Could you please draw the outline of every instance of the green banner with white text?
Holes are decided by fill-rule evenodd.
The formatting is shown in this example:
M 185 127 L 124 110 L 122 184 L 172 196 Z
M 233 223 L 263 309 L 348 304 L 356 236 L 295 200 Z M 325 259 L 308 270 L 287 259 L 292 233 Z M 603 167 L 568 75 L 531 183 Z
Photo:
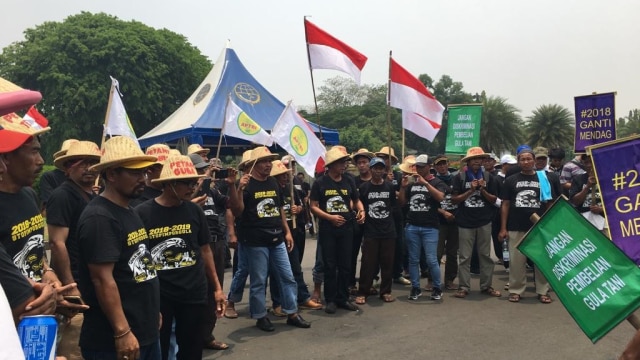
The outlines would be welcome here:
M 523 254 L 530 258 L 544 275 L 562 303 L 585 334 L 594 343 L 634 312 L 640 305 L 640 268 L 569 204 L 565 197 L 560 197 L 526 235 L 518 248 Z
M 445 152 L 448 154 L 455 154 L 464 155 L 469 148 L 479 146 L 480 142 L 480 129 L 482 113 L 482 105 L 452 105 L 448 106 L 448 122 L 446 143 Z

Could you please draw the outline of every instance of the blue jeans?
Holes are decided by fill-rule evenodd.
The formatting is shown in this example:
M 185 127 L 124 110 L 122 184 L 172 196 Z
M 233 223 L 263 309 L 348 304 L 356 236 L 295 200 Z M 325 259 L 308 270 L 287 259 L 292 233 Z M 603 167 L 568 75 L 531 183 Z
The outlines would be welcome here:
M 249 304 L 251 317 L 255 319 L 261 318 L 267 315 L 266 306 L 266 293 L 267 275 L 270 274 L 274 277 L 278 277 L 279 288 L 282 302 L 282 311 L 287 314 L 295 314 L 297 311 L 297 285 L 293 276 L 286 248 L 284 243 L 280 243 L 279 245 L 267 247 L 268 246 L 244 246 L 242 250 L 246 252 L 247 256 L 248 269 L 250 276 L 250 299 Z
M 248 268 L 246 246 L 241 245 L 238 241 L 235 252 L 238 256 L 237 269 L 233 275 L 228 297 L 228 301 L 235 303 L 241 302 L 242 298 L 244 289 L 247 279 L 249 275 Z
M 288 254 L 289 259 L 292 272 L 297 285 L 297 299 L 298 303 L 302 304 L 310 299 L 310 294 L 306 285 L 300 263 L 300 257 L 299 250 L 302 248 L 298 245 L 301 240 L 304 244 L 305 237 L 304 228 L 298 228 L 294 229 L 290 229 L 294 238 L 294 247 Z M 270 276 L 270 288 L 271 296 L 274 308 L 281 305 L 282 300 L 280 294 L 280 284 L 277 276 Z
M 159 360 L 163 357 L 161 355 L 160 342 L 158 338 L 154 343 L 144 346 L 140 346 L 140 355 L 139 360 Z M 116 351 L 98 351 L 81 349 L 83 359 L 88 360 L 117 360 Z
M 424 252 L 433 282 L 434 288 L 441 288 L 441 274 L 439 261 L 437 257 L 437 253 L 439 238 L 439 228 L 418 226 L 407 224 L 405 228 L 405 237 L 408 251 L 409 267 L 409 271 L 412 287 L 416 288 L 420 288 L 420 270 L 419 268 L 421 252 Z

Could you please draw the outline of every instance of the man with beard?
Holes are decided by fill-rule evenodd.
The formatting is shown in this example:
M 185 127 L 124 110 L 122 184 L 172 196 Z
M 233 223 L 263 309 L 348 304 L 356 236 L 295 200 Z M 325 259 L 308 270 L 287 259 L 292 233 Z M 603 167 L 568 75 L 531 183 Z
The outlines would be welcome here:
M 160 306 L 159 284 L 156 273 L 156 266 L 149 251 L 149 238 L 143 222 L 129 205 L 130 200 L 139 196 L 144 189 L 144 176 L 146 168 L 154 164 L 157 158 L 143 153 L 135 141 L 125 136 L 119 136 L 106 140 L 100 162 L 88 169 L 100 173 L 105 185 L 104 191 L 86 206 L 78 222 L 78 232 L 80 275 L 79 289 L 90 309 L 84 313 L 84 320 L 80 336 L 80 345 L 83 357 L 87 359 L 104 358 L 127 360 L 160 358 L 159 334 Z

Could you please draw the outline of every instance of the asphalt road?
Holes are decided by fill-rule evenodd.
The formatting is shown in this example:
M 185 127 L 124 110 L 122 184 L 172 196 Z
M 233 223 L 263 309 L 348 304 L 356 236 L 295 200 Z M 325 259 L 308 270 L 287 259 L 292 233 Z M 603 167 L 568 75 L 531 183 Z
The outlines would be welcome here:
M 453 298 L 453 291 L 445 291 L 442 301 L 430 301 L 427 292 L 416 302 L 406 300 L 411 287 L 394 284 L 393 294 L 398 300 L 387 304 L 372 296 L 359 312 L 354 312 L 338 309 L 336 314 L 330 315 L 321 310 L 303 310 L 301 315 L 313 324 L 310 329 L 299 329 L 286 325 L 286 319 L 269 316 L 277 329 L 267 334 L 255 327 L 255 320 L 249 318 L 248 299 L 249 290 L 246 286 L 243 301 L 235 305 L 240 317 L 236 319 L 220 319 L 214 333 L 218 339 L 229 344 L 230 348 L 224 351 L 205 350 L 205 359 L 361 359 L 457 359 L 462 360 L 533 359 L 616 359 L 636 331 L 628 322 L 622 322 L 595 345 L 586 337 L 554 294 L 552 304 L 542 304 L 537 301 L 532 282 L 520 303 L 510 303 L 503 288 L 509 276 L 500 265 L 496 265 L 493 284 L 504 293 L 501 298 L 492 298 L 479 293 L 478 277 L 472 277 L 472 291 L 466 299 Z M 303 264 L 307 284 L 312 288 L 311 270 L 315 256 L 316 240 L 308 237 Z M 229 269 L 225 275 L 225 294 L 231 282 L 231 273 Z M 426 279 L 422 279 L 422 286 L 426 286 Z

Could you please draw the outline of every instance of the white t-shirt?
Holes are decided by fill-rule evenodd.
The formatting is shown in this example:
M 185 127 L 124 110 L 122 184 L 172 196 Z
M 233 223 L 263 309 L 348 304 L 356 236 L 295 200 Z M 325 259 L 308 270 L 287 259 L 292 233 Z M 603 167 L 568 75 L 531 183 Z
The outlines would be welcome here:
M 25 357 L 21 346 L 11 310 L 4 291 L 0 284 L 0 331 L 3 335 L 0 338 L 0 356 L 0 360 L 9 360 L 24 359 Z

